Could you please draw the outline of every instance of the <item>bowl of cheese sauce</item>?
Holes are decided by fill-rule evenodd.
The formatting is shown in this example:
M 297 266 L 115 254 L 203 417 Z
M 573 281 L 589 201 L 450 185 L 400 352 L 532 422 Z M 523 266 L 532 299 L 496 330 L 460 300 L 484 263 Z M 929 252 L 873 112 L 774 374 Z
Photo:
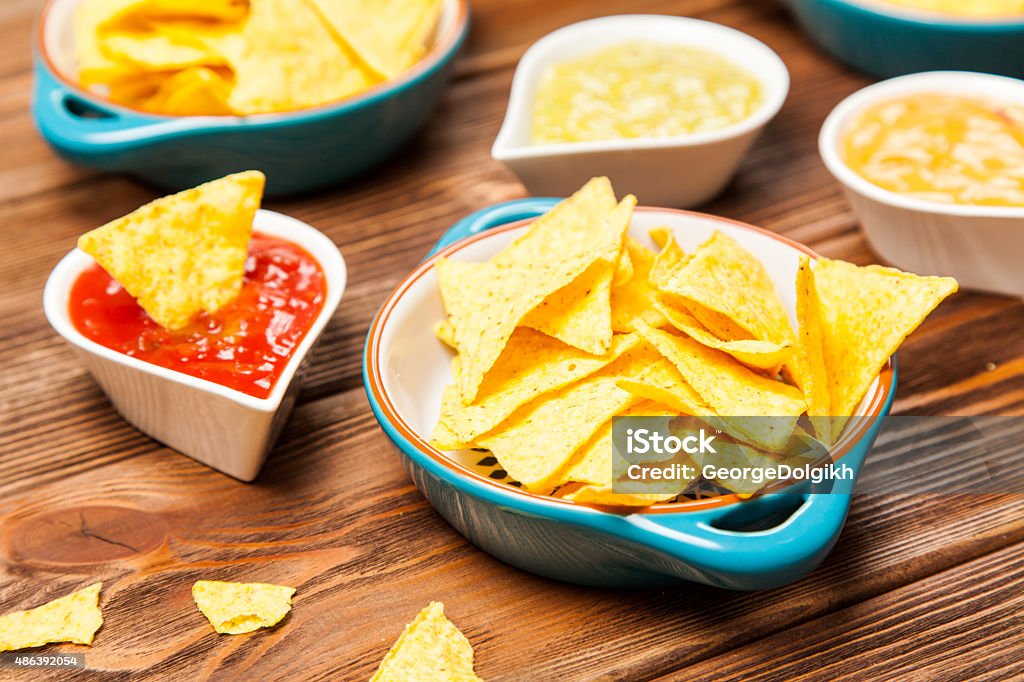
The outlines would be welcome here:
M 782 107 L 790 83 L 785 65 L 769 47 L 744 33 L 710 22 L 678 17 L 651 15 L 622 15 L 590 20 L 567 26 L 541 39 L 526 52 L 517 67 L 505 120 L 492 148 L 492 156 L 508 165 L 532 194 L 565 196 L 595 174 L 606 175 L 615 183 L 639 188 L 638 198 L 646 203 L 677 207 L 691 207 L 706 202 L 725 188 L 753 140 Z
M 827 118 L 819 136 L 819 149 L 826 166 L 842 185 L 871 245 L 889 262 L 920 272 L 956 276 L 965 287 L 1024 297 L 1024 271 L 1019 264 L 1024 241 L 1024 81 L 974 72 L 928 72 L 883 81 L 858 91 L 839 104 Z

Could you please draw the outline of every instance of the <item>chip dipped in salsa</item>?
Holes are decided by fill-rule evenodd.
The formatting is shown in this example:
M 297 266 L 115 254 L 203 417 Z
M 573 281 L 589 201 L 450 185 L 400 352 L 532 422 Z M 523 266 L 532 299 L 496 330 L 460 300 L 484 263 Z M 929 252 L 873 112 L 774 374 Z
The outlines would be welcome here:
M 93 265 L 82 273 L 72 287 L 69 306 L 72 321 L 78 331 L 99 344 L 138 359 L 228 387 L 258 398 L 268 397 L 281 373 L 319 314 L 326 296 L 325 276 L 318 262 L 299 245 L 255 231 L 250 241 L 242 288 L 239 295 L 214 313 L 200 312 L 184 329 L 168 330 L 154 322 L 130 294 L 99 265 Z

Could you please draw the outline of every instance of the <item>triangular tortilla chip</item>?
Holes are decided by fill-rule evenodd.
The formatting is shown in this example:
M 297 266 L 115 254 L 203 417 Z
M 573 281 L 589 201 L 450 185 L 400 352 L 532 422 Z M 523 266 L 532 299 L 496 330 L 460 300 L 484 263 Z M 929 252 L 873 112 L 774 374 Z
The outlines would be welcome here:
M 570 284 L 549 296 L 523 319 L 521 324 L 538 330 L 588 352 L 598 354 L 606 352 L 612 338 L 611 309 L 611 287 L 620 260 L 624 235 L 629 226 L 636 198 L 628 194 L 608 215 L 598 228 L 589 225 L 590 233 L 585 243 L 603 249 L 603 255 L 588 270 Z M 549 251 L 548 258 L 555 254 Z
M 687 384 L 680 373 L 670 361 L 663 358 L 646 369 L 640 376 L 633 378 L 618 378 L 617 386 L 637 396 L 671 408 L 679 414 L 695 416 L 714 415 L 715 412 L 693 388 Z
M 708 330 L 685 308 L 672 305 L 667 296 L 659 295 L 653 303 L 654 307 L 671 325 L 691 338 L 710 348 L 723 351 L 745 365 L 754 369 L 771 373 L 790 358 L 792 351 L 789 342 L 777 343 L 752 339 L 723 341 Z
M 198 608 L 219 634 L 241 634 L 277 625 L 291 610 L 291 599 L 295 592 L 295 588 L 265 583 L 241 583 L 200 580 L 193 585 L 192 595 Z
M 459 382 L 460 396 L 464 404 L 472 403 L 486 374 L 500 355 L 513 331 L 527 314 L 550 296 L 571 283 L 598 260 L 615 261 L 621 248 L 621 233 L 618 225 L 607 228 L 609 215 L 615 207 L 614 194 L 607 178 L 596 178 L 534 222 L 526 233 L 486 263 L 470 263 L 440 259 L 436 266 L 443 301 L 455 330 L 455 341 L 464 358 Z M 563 321 L 564 329 L 582 329 L 580 325 Z M 580 310 L 587 314 L 590 309 L 584 306 Z
M 700 309 L 705 309 L 724 317 L 749 333 L 749 337 L 759 340 L 792 345 L 795 339 L 786 311 L 763 264 L 732 239 L 716 231 L 712 237 L 658 283 L 658 288 L 695 304 L 698 308 L 690 308 L 691 313 L 703 324 L 707 325 Z M 719 337 L 727 340 L 739 340 L 734 335 Z M 720 323 L 707 328 L 714 332 Z
M 381 662 L 370 682 L 483 682 L 474 672 L 474 655 L 471 644 L 458 628 L 445 617 L 443 602 L 431 602 L 408 625 Z
M 616 335 L 609 353 L 599 356 L 588 354 L 532 329 L 518 328 L 511 337 L 501 357 L 485 378 L 475 402 L 471 406 L 462 404 L 455 384 L 445 388 L 442 400 L 441 421 L 455 433 L 461 442 L 470 443 L 497 426 L 525 403 L 568 385 L 603 368 L 644 341 L 637 335 Z M 459 363 L 453 361 L 453 375 L 457 379 Z
M 103 623 L 102 614 L 97 604 L 102 583 L 97 583 L 32 609 L 14 612 L 0 616 L 0 652 L 36 647 L 55 642 L 66 642 L 88 645 L 92 644 L 95 633 Z
M 770 449 L 779 449 L 785 445 L 796 426 L 797 419 L 806 409 L 801 392 L 796 388 L 768 378 L 749 369 L 725 353 L 707 347 L 692 339 L 643 326 L 638 332 L 649 341 L 677 368 L 684 379 L 709 406 L 721 417 L 737 417 L 731 420 L 733 427 L 748 435 L 753 441 Z
M 382 78 L 391 79 L 410 68 L 427 53 L 444 4 L 443 0 L 308 0 L 318 11 L 336 39 L 358 54 L 361 60 Z
M 265 176 L 257 170 L 232 175 L 148 204 L 128 215 L 82 235 L 78 242 L 79 247 L 94 258 L 140 305 L 160 325 L 169 329 L 183 328 L 200 311 L 214 312 L 237 296 L 241 288 L 253 220 L 262 196 Z
M 831 442 L 830 415 L 830 395 L 824 355 L 824 333 L 821 302 L 815 282 L 814 271 L 808 256 L 800 256 L 796 282 L 798 333 L 798 339 L 794 364 L 795 377 L 804 394 L 808 415 L 812 421 L 819 439 L 826 443 Z
M 548 492 L 561 480 L 560 475 L 574 453 L 580 449 L 606 421 L 640 400 L 616 386 L 617 377 L 638 375 L 658 358 L 646 345 L 625 354 L 612 364 L 589 377 L 520 408 L 492 433 L 478 440 L 479 444 L 491 451 L 508 474 L 530 491 Z
M 924 277 L 877 265 L 861 267 L 846 262 L 820 259 L 814 270 L 814 279 L 821 302 L 823 317 L 825 367 L 828 373 L 831 415 L 839 417 L 851 416 L 888 359 L 909 335 L 939 303 L 958 289 L 957 281 L 947 277 Z

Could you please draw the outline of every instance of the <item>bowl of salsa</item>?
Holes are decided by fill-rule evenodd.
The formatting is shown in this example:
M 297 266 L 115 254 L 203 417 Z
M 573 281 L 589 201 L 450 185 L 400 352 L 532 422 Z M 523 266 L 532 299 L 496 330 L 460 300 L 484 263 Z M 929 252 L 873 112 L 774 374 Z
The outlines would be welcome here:
M 202 312 L 183 328 L 168 330 L 154 322 L 129 293 L 88 255 L 76 248 L 59 263 L 50 276 L 44 294 L 44 308 L 51 325 L 68 341 L 126 420 L 155 439 L 214 468 L 247 482 L 255 478 L 293 406 L 310 354 L 341 299 L 346 283 L 346 265 L 336 246 L 326 236 L 305 223 L 271 211 L 259 210 L 254 220 L 242 288 L 236 298 L 213 313 Z

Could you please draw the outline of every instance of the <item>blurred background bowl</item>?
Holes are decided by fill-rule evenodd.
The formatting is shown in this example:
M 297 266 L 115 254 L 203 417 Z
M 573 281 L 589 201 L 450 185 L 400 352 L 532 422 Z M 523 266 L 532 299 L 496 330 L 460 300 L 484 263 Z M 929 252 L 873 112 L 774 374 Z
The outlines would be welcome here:
M 297 111 L 247 116 L 204 116 L 170 117 L 140 112 L 112 103 L 78 87 L 73 52 L 72 17 L 79 0 L 50 0 L 39 17 L 35 42 L 33 115 L 39 131 L 56 152 L 71 162 L 94 169 L 132 174 L 173 192 L 235 172 L 252 169 L 261 170 L 267 175 L 267 196 L 281 196 L 328 186 L 355 177 L 396 152 L 425 121 L 439 98 L 453 60 L 469 30 L 469 0 L 446 0 L 433 46 L 426 56 L 407 72 L 365 92 L 334 103 Z
M 880 82 L 857 91 L 835 107 L 824 123 L 819 136 L 819 151 L 827 168 L 841 184 L 870 244 L 886 261 L 903 269 L 921 274 L 953 276 L 963 287 L 1024 298 L 1024 268 L 1020 265 L 1024 250 L 1024 206 L 993 206 L 938 203 L 899 194 L 875 185 L 850 168 L 842 157 L 840 146 L 853 118 L 870 105 L 919 92 L 972 96 L 1024 105 L 1024 81 L 986 74 L 967 72 L 930 72 L 909 75 Z
M 827 51 L 855 68 L 880 77 L 891 77 L 915 72 L 938 70 L 960 70 L 979 71 L 1020 77 L 1024 75 L 1024 17 L 990 18 L 974 18 L 905 8 L 879 0 L 783 0 L 809 35 Z

